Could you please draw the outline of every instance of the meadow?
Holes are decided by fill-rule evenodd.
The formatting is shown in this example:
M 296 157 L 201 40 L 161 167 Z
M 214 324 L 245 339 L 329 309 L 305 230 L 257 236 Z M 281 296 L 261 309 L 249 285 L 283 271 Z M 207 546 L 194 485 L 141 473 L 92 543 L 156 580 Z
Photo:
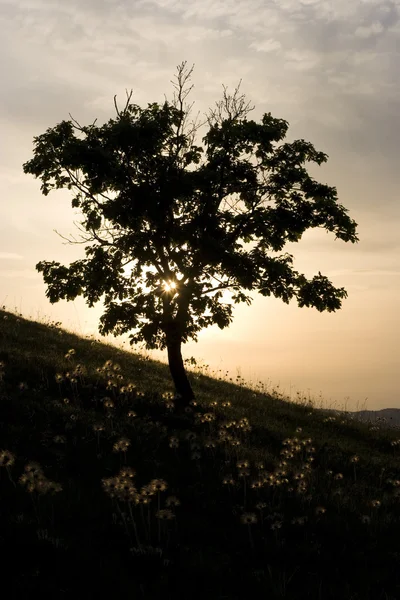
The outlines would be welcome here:
M 6 598 L 156 598 L 225 599 L 400 600 L 400 430 L 374 426 L 352 420 L 349 415 L 331 416 L 316 408 L 310 398 L 285 398 L 278 390 L 266 391 L 263 385 L 227 380 L 223 373 L 207 374 L 192 361 L 186 361 L 196 400 L 182 418 L 174 414 L 174 390 L 168 367 L 143 355 L 68 333 L 57 323 L 30 321 L 16 313 L 0 310 L 0 485 L 2 588 Z

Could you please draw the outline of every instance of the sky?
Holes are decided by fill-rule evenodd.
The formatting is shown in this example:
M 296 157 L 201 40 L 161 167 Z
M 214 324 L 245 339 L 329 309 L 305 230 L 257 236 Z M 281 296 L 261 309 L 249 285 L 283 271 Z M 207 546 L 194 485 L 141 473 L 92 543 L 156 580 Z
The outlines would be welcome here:
M 189 68 L 194 65 L 190 83 L 195 85 L 186 101 L 194 104 L 190 115 L 200 119 L 223 98 L 223 85 L 231 95 L 241 79 L 240 91 L 255 109 L 247 116 L 259 123 L 264 113 L 289 121 L 288 135 L 281 143 L 304 139 L 329 156 L 325 164 L 305 163 L 309 174 L 318 181 L 337 188 L 339 202 L 349 210 L 348 215 L 358 223 L 359 243 L 344 242 L 324 230 L 308 230 L 299 243 L 288 243 L 283 251 L 294 255 L 294 268 L 311 278 L 320 271 L 337 287 L 345 287 L 349 295 L 338 312 L 320 313 L 314 308 L 299 308 L 294 298 L 290 304 L 252 292 L 253 303 L 235 305 L 231 327 L 221 330 L 216 325 L 202 331 L 195 342 L 184 344 L 182 354 L 234 378 L 239 374 L 252 385 L 260 381 L 296 399 L 296 392 L 316 400 L 322 406 L 348 410 L 400 408 L 400 230 L 399 171 L 400 123 L 400 0 L 270 0 L 9 0 L 0 0 L 1 87 L 0 92 L 0 304 L 29 318 L 61 322 L 63 326 L 81 335 L 96 334 L 102 305 L 89 309 L 82 298 L 50 304 L 45 295 L 46 287 L 34 264 L 42 260 L 56 260 L 66 265 L 85 256 L 83 246 L 67 244 L 58 234 L 78 237 L 79 210 L 71 208 L 72 193 L 64 189 L 43 197 L 38 179 L 23 173 L 22 164 L 33 157 L 33 138 L 71 116 L 81 124 L 102 123 L 116 116 L 113 100 L 115 93 L 120 106 L 126 103 L 126 90 L 133 90 L 131 102 L 144 108 L 151 102 L 172 101 L 177 66 L 186 60 Z M 166 362 L 166 351 L 151 351 L 150 357 Z M 106 339 L 122 346 L 124 337 Z

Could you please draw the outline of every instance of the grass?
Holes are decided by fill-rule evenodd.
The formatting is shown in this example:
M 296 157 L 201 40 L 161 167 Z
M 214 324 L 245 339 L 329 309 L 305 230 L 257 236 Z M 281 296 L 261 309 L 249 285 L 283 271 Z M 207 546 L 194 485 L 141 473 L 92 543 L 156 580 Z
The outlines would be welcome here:
M 167 365 L 106 344 L 85 339 L 60 329 L 59 323 L 38 323 L 4 310 L 0 312 L 0 494 L 3 589 L 9 585 L 15 598 L 108 598 L 302 599 L 325 600 L 398 600 L 400 596 L 399 551 L 400 527 L 400 432 L 353 421 L 348 415 L 328 417 L 303 397 L 292 403 L 277 391 L 268 393 L 258 387 L 225 381 L 206 375 L 196 368 L 188 373 L 198 402 L 184 420 L 173 417 L 174 392 Z

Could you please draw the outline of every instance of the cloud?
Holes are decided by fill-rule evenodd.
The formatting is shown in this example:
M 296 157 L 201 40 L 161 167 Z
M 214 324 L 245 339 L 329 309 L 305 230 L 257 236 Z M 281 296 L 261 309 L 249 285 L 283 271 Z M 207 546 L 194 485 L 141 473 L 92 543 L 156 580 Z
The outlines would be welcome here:
M 383 32 L 385 27 L 381 24 L 383 23 L 376 22 L 366 27 L 361 26 L 357 28 L 355 32 L 355 36 L 362 38 L 368 38 Z
M 0 97 L 0 118 L 7 134 L 5 146 L 11 150 L 0 153 L 0 164 L 8 164 L 9 170 L 0 180 L 9 194 L 23 177 L 21 163 L 31 155 L 32 137 L 71 114 L 81 123 L 106 120 L 115 115 L 112 100 L 116 93 L 120 104 L 125 101 L 125 88 L 133 89 L 132 101 L 141 105 L 154 100 L 163 102 L 165 92 L 172 99 L 173 89 L 170 85 L 175 66 L 184 59 L 196 65 L 193 80 L 195 90 L 189 100 L 196 101 L 195 112 L 205 110 L 222 96 L 222 82 L 232 91 L 242 77 L 241 91 L 257 107 L 250 117 L 256 119 L 269 109 L 275 117 L 288 119 L 291 127 L 287 136 L 324 139 L 319 149 L 337 157 L 352 154 L 352 161 L 347 160 L 344 166 L 354 180 L 358 175 L 350 173 L 368 157 L 382 175 L 386 191 L 382 211 L 396 201 L 388 189 L 396 174 L 400 124 L 398 120 L 400 76 L 397 66 L 396 44 L 399 30 L 399 3 L 379 0 L 337 0 L 333 3 L 314 0 L 283 0 L 272 3 L 256 0 L 239 3 L 235 0 L 140 0 L 133 4 L 127 0 L 54 3 L 44 0 L 14 0 L 0 5 L 0 24 L 4 33 L 0 41 L 0 52 L 7 57 Z M 351 198 L 351 202 L 369 207 L 373 201 L 360 196 Z M 32 180 L 29 191 L 38 189 L 38 182 Z M 23 209 L 35 211 L 26 199 Z M 19 226 L 22 218 L 7 219 Z
M 21 279 L 38 279 L 38 274 L 32 269 L 24 269 L 22 270 L 0 270 L 0 278 Z
M 0 252 L 0 259 L 15 260 L 22 260 L 25 258 L 19 254 L 10 252 Z
M 388 276 L 399 276 L 400 274 L 400 269 L 396 270 L 382 269 L 371 270 L 365 269 L 357 269 L 352 271 L 352 272 L 369 276 L 377 276 L 381 275 Z
M 254 48 L 256 51 L 261 52 L 271 52 L 273 51 L 281 48 L 281 43 L 277 40 L 272 39 L 274 38 L 270 38 L 262 41 L 252 42 L 249 47 L 250 48 Z
M 314 69 L 321 62 L 322 58 L 316 52 L 305 50 L 293 49 L 285 52 L 285 56 L 286 62 L 284 68 L 288 69 L 301 71 L 305 70 Z

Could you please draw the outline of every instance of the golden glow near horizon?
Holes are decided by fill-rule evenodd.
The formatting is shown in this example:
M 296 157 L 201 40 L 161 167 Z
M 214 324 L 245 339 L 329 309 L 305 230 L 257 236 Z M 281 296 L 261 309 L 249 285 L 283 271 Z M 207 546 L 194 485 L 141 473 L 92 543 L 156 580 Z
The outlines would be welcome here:
M 359 244 L 346 243 L 322 229 L 307 230 L 300 242 L 286 244 L 281 254 L 288 252 L 294 256 L 294 268 L 311 279 L 319 271 L 349 294 L 336 313 L 320 313 L 314 308 L 299 308 L 294 298 L 287 306 L 281 299 L 266 298 L 249 291 L 254 303 L 233 305 L 233 324 L 221 331 L 216 324 L 198 333 L 198 343 L 191 340 L 181 348 L 184 358 L 192 356 L 235 380 L 239 368 L 246 381 L 267 381 L 287 392 L 300 389 L 341 405 L 346 397 L 351 411 L 368 398 L 368 409 L 400 407 L 399 317 L 400 283 L 400 218 L 398 152 L 400 133 L 399 105 L 400 87 L 396 49 L 400 33 L 399 8 L 387 11 L 380 0 L 334 3 L 334 10 L 324 2 L 287 0 L 283 3 L 262 3 L 258 0 L 181 3 L 153 0 L 151 12 L 144 4 L 120 0 L 117 12 L 112 3 L 70 1 L 66 3 L 14 0 L 1 12 L 2 94 L 0 105 L 1 144 L 0 149 L 0 305 L 31 318 L 57 321 L 80 335 L 98 334 L 98 322 L 103 313 L 102 302 L 89 309 L 81 296 L 73 302 L 48 303 L 42 276 L 34 269 L 38 261 L 56 261 L 66 266 L 85 257 L 82 244 L 66 244 L 53 231 L 80 239 L 74 223 L 82 220 L 80 210 L 71 208 L 72 191 L 58 189 L 43 197 L 38 180 L 23 173 L 22 164 L 32 158 L 34 138 L 72 115 L 81 125 L 101 125 L 115 118 L 114 94 L 120 109 L 126 102 L 126 90 L 133 90 L 131 102 L 145 109 L 151 102 L 173 101 L 176 68 L 184 59 L 194 69 L 187 87 L 194 86 L 183 105 L 192 106 L 186 124 L 206 122 L 206 115 L 223 99 L 224 87 L 231 96 L 241 79 L 240 93 L 255 108 L 246 118 L 260 123 L 265 112 L 288 122 L 288 133 L 278 146 L 302 138 L 329 157 L 321 166 L 307 161 L 303 167 L 319 183 L 337 187 L 338 200 L 358 224 Z M 157 289 L 171 297 L 178 292 L 166 276 Z M 206 123 L 194 143 L 207 150 L 202 138 L 209 131 Z M 152 351 L 149 356 L 166 362 L 166 352 Z M 105 341 L 119 345 L 129 337 L 107 337 Z M 151 291 L 143 282 L 138 283 L 144 292 Z M 172 263 L 173 279 L 180 286 Z M 131 264 L 124 271 L 129 278 Z

